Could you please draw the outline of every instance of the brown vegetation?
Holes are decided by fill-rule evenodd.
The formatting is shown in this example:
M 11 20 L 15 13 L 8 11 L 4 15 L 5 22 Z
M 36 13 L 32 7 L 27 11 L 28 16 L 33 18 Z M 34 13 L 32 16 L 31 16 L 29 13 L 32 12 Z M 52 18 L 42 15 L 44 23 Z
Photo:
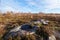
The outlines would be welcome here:
M 25 23 L 30 22 L 31 20 L 38 20 L 42 18 L 42 19 L 47 19 L 47 20 L 50 20 L 52 22 L 49 25 L 50 28 L 51 26 L 57 26 L 57 27 L 60 27 L 60 14 L 44 14 L 44 13 L 32 14 L 32 13 L 13 13 L 13 12 L 8 12 L 3 14 L 2 13 L 0 13 L 0 37 L 2 35 L 3 36 L 3 35 L 7 31 L 7 29 L 11 29 L 14 28 L 14 26 L 18 26 L 18 25 L 21 25 Z M 30 40 L 31 39 L 31 40 L 35 40 L 35 36 L 31 35 L 30 37 L 26 38 Z M 31 38 L 31 36 L 34 38 Z M 9 26 L 10 26 L 10 27 Z M 48 27 L 47 28 L 48 28 Z M 29 38 L 30 38 L 30 39 Z

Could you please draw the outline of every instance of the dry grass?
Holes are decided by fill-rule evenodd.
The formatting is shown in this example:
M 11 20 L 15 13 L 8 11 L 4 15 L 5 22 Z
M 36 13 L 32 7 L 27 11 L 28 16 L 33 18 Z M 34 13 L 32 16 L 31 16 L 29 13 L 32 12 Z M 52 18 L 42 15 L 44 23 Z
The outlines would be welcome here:
M 54 26 L 55 28 L 55 26 L 60 27 L 60 13 L 59 15 L 55 14 L 33 14 L 29 13 L 31 14 L 25 14 L 27 13 L 23 14 L 22 13 L 18 14 L 20 13 L 15 14 L 11 12 L 7 12 L 6 14 L 1 14 L 0 12 L 0 40 L 2 40 L 2 38 L 1 37 L 10 29 L 14 28 L 14 24 L 16 26 L 21 25 L 25 23 L 32 21 L 30 20 L 34 20 L 38 19 L 36 20 L 43 18 L 51 21 L 51 23 L 47 26 L 52 27 Z M 15 38 L 13 39 L 16 40 L 22 40 L 20 39 L 25 40 L 36 40 L 37 36 L 36 38 L 36 35 L 29 35 L 27 36 L 23 36 L 25 37 L 21 38 L 18 36 Z M 46 31 L 50 29 L 48 27 L 44 29 L 46 29 Z M 9 40 L 12 40 L 12 37 L 10 37 Z M 49 30 L 49 32 L 50 32 L 50 31 Z M 39 38 L 39 37 L 38 36 L 38 38 Z

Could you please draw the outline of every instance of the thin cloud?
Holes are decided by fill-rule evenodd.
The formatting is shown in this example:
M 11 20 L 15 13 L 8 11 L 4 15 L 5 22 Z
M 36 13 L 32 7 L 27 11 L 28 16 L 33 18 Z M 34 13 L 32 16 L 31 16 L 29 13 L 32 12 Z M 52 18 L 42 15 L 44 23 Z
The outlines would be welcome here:
M 32 5 L 36 6 L 37 5 L 36 2 L 35 2 L 32 0 L 24 0 L 28 3 L 27 4 L 31 6 Z
M 45 0 L 44 3 L 49 5 L 45 6 L 46 9 L 49 10 L 57 8 L 60 8 L 60 0 Z
M 7 10 L 11 11 L 15 11 L 26 12 L 60 12 L 59 9 L 60 11 L 60 0 L 22 0 L 24 1 L 20 0 L 0 0 L 0 4 L 1 2 L 0 6 L 0 10 L 5 11 L 9 11 Z

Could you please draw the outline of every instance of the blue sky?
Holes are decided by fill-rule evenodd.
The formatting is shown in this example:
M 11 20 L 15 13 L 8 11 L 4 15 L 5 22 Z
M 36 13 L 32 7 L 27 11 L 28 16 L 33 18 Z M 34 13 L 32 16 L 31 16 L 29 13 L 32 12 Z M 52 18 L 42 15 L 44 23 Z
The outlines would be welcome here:
M 34 13 L 37 12 L 35 13 L 39 12 L 52 13 L 60 13 L 60 0 L 0 0 L 0 11 L 7 12 L 5 11 L 9 11 L 22 12 L 30 12 Z

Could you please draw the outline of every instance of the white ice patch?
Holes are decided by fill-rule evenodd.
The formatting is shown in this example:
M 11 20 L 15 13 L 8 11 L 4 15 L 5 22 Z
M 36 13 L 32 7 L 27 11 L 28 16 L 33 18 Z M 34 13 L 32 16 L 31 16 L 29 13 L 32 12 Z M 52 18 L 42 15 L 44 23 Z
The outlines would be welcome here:
M 10 32 L 18 32 L 16 31 L 20 30 L 21 27 L 19 27 L 21 26 L 17 27 L 11 30 Z

